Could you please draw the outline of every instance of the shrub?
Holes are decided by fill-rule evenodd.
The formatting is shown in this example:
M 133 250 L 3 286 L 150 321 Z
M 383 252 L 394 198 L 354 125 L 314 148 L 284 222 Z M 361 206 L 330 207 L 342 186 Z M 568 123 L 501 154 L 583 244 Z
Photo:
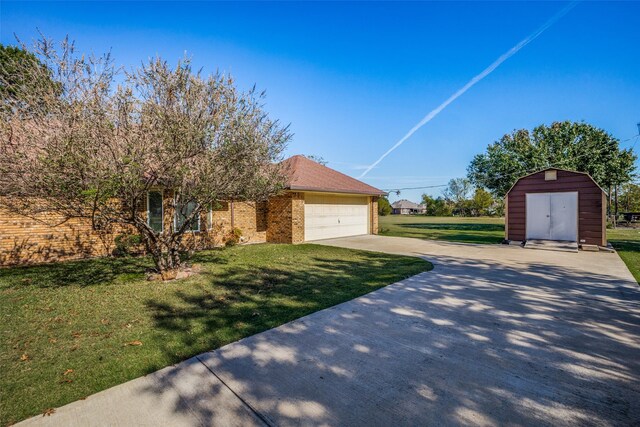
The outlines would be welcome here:
M 228 246 L 233 246 L 240 242 L 243 234 L 241 229 L 237 227 L 235 227 L 228 235 L 226 239 L 225 245 Z
M 142 242 L 141 236 L 136 234 L 118 234 L 114 240 L 115 247 L 113 251 L 113 256 L 128 256 L 140 253 L 141 251 L 140 246 Z
M 382 197 L 378 199 L 378 214 L 381 216 L 386 216 L 392 213 L 392 208 L 389 202 L 385 197 Z

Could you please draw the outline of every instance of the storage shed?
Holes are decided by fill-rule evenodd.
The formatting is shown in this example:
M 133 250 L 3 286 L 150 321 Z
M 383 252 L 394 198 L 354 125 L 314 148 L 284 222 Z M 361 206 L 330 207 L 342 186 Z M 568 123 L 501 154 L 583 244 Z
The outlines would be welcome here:
M 606 194 L 598 184 L 586 173 L 550 168 L 518 179 L 506 195 L 505 235 L 508 241 L 548 240 L 576 242 L 580 245 L 591 245 L 606 246 Z

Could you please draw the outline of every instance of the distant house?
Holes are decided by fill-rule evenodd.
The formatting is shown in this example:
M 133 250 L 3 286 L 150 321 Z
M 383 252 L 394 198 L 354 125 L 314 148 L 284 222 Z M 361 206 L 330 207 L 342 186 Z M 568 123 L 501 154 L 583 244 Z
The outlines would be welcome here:
M 392 214 L 408 215 L 411 214 L 423 214 L 427 211 L 424 205 L 420 205 L 405 199 L 397 201 L 392 204 Z

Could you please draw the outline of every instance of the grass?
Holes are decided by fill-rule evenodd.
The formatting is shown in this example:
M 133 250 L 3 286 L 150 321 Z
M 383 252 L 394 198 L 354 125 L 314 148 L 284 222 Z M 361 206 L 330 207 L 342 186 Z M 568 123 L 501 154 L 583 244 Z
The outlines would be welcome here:
M 204 352 L 364 294 L 417 273 L 431 269 L 432 265 L 421 259 L 314 245 L 277 245 L 261 244 L 199 253 L 193 260 L 203 268 L 201 274 L 186 279 L 163 283 L 146 281 L 143 272 L 151 264 L 147 258 L 99 259 L 40 266 L 0 269 L 0 310 L 2 314 L 0 334 L 0 425 L 7 425 L 65 404 Z
M 640 283 L 640 228 L 619 228 L 615 229 L 607 229 L 607 235 L 608 239 L 611 244 L 616 250 L 631 272 L 637 281 Z
M 487 217 L 474 218 L 456 217 L 441 217 L 394 215 L 379 217 L 379 233 L 383 235 L 401 237 L 408 237 L 432 240 L 441 240 L 468 243 L 500 243 L 504 238 L 504 219 Z

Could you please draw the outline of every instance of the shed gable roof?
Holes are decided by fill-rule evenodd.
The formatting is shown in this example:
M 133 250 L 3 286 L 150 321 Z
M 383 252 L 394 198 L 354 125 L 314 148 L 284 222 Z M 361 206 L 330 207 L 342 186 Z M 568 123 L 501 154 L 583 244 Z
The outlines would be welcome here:
M 554 170 L 559 171 L 566 172 L 578 175 L 583 175 L 589 178 L 593 183 L 597 187 L 604 193 L 607 194 L 606 192 L 588 173 L 558 168 L 549 167 L 551 168 L 546 168 L 523 176 L 517 179 L 507 192 L 504 197 L 508 197 L 509 194 L 521 180 L 522 180 L 537 174 L 543 173 L 550 170 Z
M 299 190 L 353 194 L 358 194 L 380 196 L 385 195 L 385 192 L 356 179 L 316 162 L 301 155 L 296 155 L 287 159 L 282 162 L 283 172 L 287 178 L 287 188 L 291 190 Z

